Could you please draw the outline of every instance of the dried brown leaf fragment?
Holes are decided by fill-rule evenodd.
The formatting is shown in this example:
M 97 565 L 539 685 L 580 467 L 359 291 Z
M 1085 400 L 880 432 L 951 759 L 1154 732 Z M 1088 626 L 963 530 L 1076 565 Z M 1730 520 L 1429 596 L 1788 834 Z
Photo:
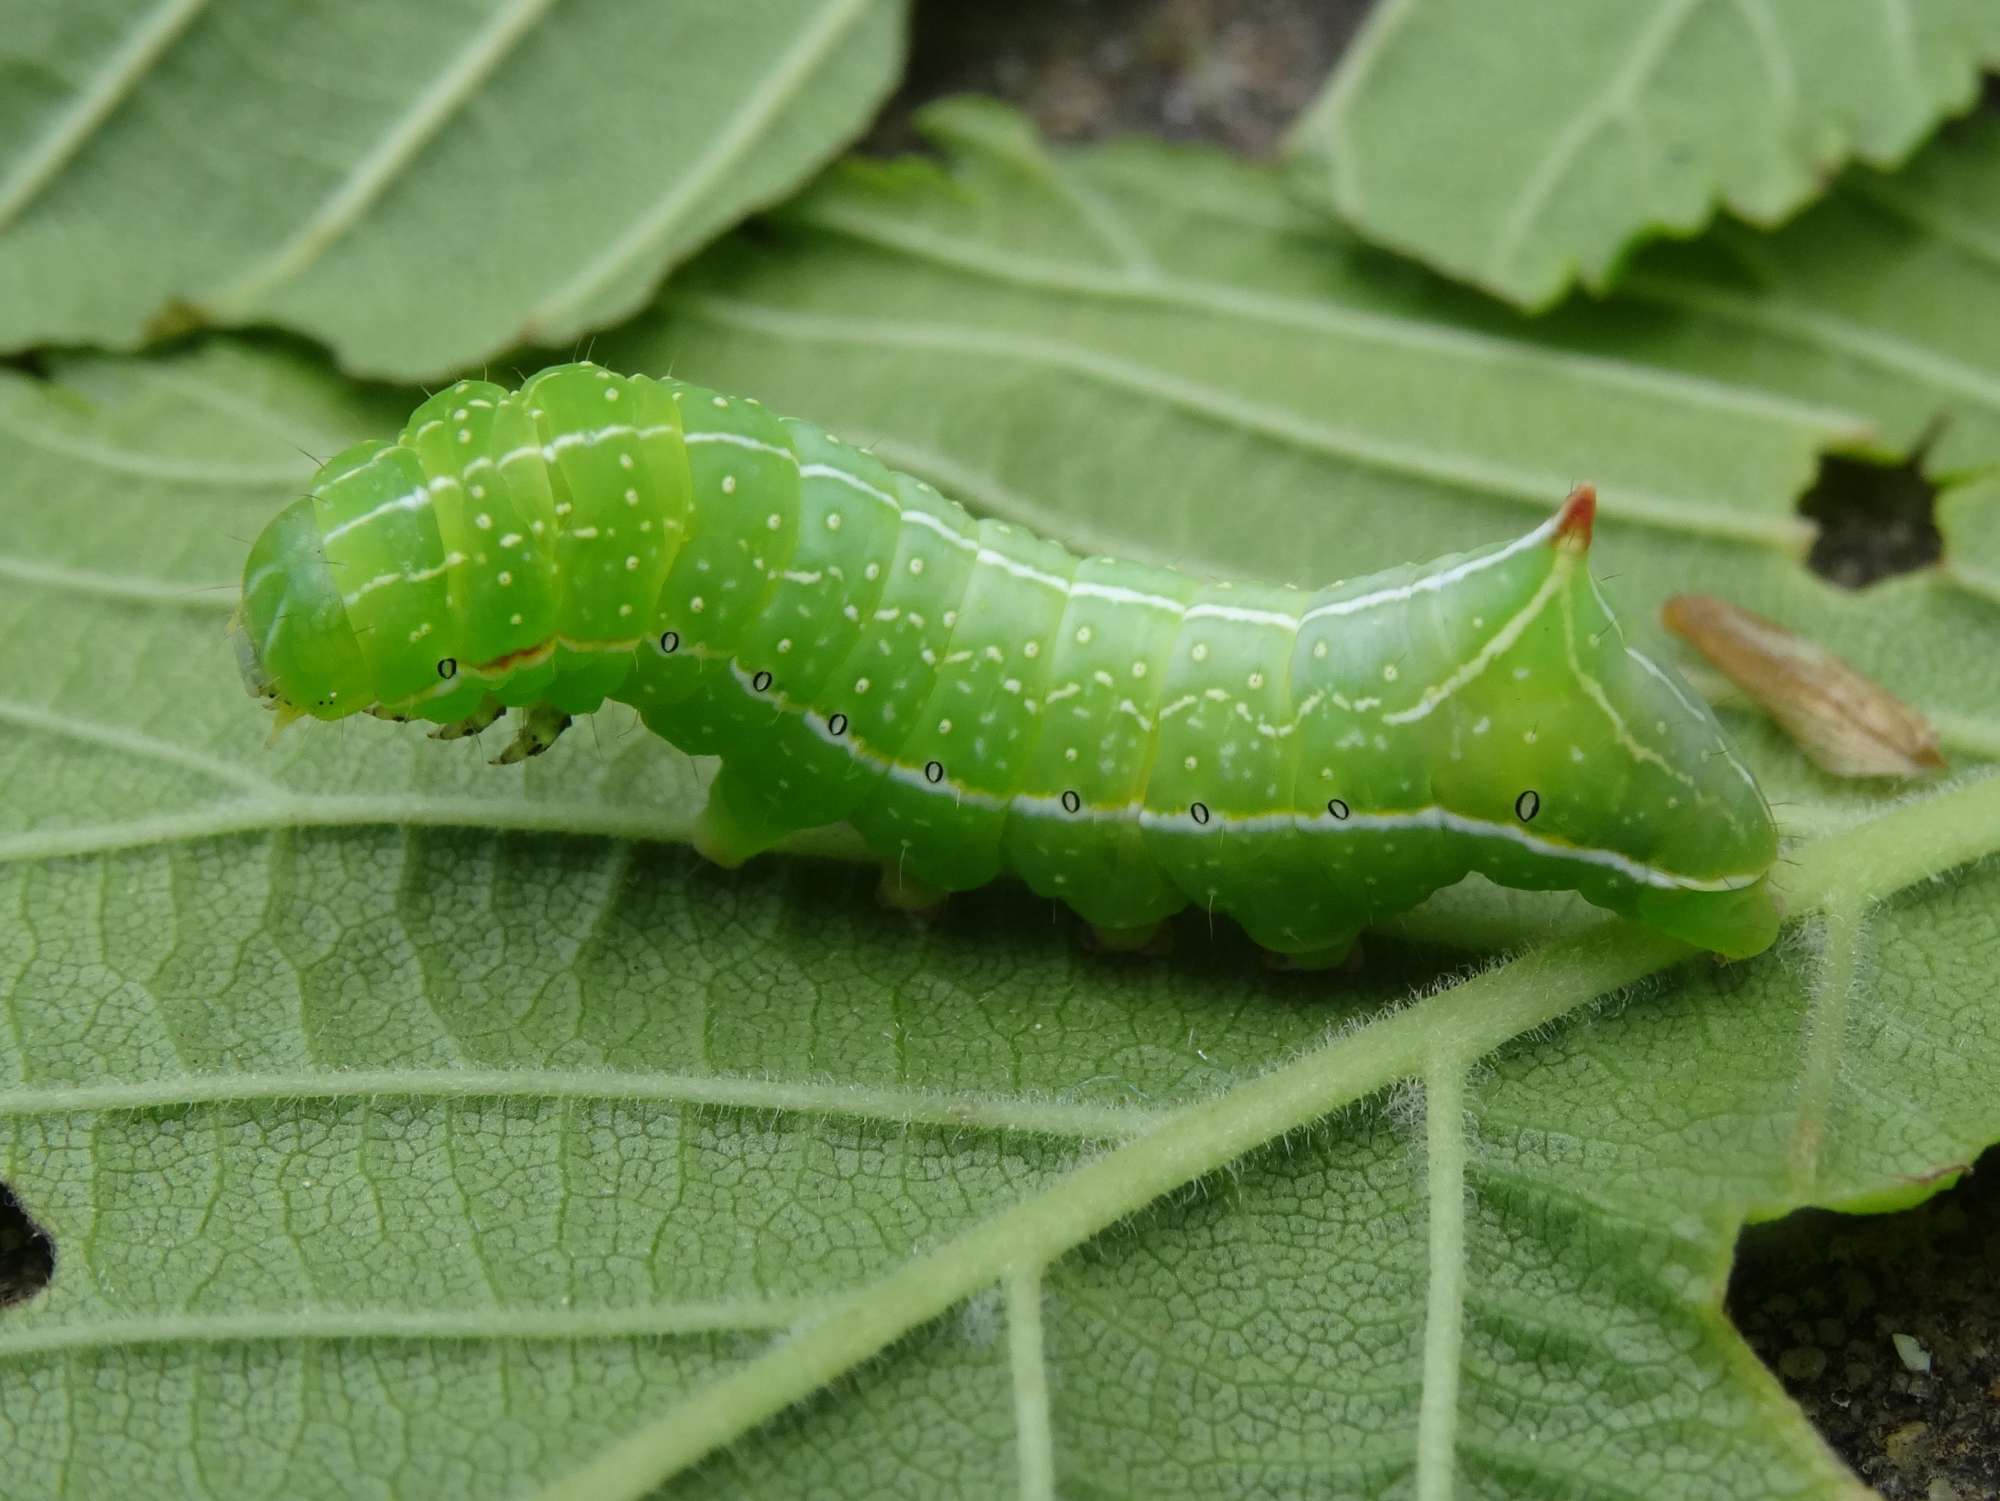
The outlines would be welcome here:
M 1663 621 L 1772 716 L 1807 756 L 1825 771 L 1843 777 L 1914 777 L 1944 767 L 1935 731 L 1921 714 L 1823 647 L 1770 620 L 1716 597 L 1682 594 L 1669 599 L 1662 609 Z

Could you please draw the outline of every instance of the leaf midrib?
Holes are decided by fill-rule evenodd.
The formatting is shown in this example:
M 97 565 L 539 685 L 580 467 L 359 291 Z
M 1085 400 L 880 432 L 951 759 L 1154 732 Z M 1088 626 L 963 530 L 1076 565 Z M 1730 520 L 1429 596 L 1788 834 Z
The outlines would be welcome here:
M 1609 921 L 1412 1004 L 1217 1096 L 1177 1112 L 1152 1132 L 1078 1166 L 1059 1181 L 843 1299 L 823 1318 L 728 1372 L 544 1489 L 539 1501 L 631 1501 L 846 1372 L 910 1330 L 1023 1267 L 1042 1268 L 1127 1215 L 1330 1112 L 1430 1068 L 1476 1060 L 1523 1033 L 1557 1019 L 1590 1000 L 1691 957 L 1692 950 L 1661 935 Z M 1920 881 L 2000 851 L 2000 775 L 1987 775 L 1806 847 L 1784 877 L 1793 918 L 1840 903 L 1860 910 Z

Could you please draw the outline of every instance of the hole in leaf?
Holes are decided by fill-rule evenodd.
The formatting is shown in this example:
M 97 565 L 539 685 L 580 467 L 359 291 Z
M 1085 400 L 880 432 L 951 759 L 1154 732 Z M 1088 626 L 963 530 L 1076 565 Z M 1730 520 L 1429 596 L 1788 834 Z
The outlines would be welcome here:
M 1992 1294 L 2000 1282 L 2000 1149 L 1993 1149 L 1957 1187 L 1905 1212 L 1877 1216 L 1805 1211 L 1748 1230 L 1740 1240 L 1727 1303 L 1732 1321 L 1844 1460 L 1886 1496 L 2000 1496 L 2000 1302 Z
M 55 1262 L 54 1246 L 47 1234 L 29 1218 L 8 1186 L 0 1181 L 0 1309 L 27 1301 L 46 1287 L 53 1274 Z
M 971 5 L 925 0 L 912 13 L 909 60 L 903 84 L 864 145 L 878 154 L 896 154 L 925 146 L 910 120 L 915 109 L 932 100 L 962 92 L 997 96 L 1026 109 L 1046 135 L 1065 142 L 1131 133 L 1215 142 L 1255 156 L 1273 155 L 1282 134 L 1309 104 L 1371 5 L 1367 0 L 1243 4 L 1241 0 L 1020 0 L 1008 5 Z
M 1810 566 L 1823 577 L 1848 588 L 1859 588 L 1889 576 L 1929 566 L 1940 558 L 1943 543 L 1934 522 L 1936 487 L 1921 473 L 1923 447 L 1905 464 L 1890 466 L 1831 456 L 1823 460 L 1814 484 L 1800 502 L 1800 510 L 1821 528 L 1809 556 Z

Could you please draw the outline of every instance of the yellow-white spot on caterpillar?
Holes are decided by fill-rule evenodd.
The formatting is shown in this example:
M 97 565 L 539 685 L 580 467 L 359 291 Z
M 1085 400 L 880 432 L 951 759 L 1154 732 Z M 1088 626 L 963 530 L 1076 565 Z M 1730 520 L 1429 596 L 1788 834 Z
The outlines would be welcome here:
M 1399 676 L 1399 669 L 1395 663 L 1384 664 L 1382 671 L 1383 680 L 1387 682 L 1395 682 Z
M 779 530 L 782 524 L 782 516 L 778 513 L 770 513 L 767 517 L 766 525 L 768 530 L 774 531 Z
M 695 596 L 690 599 L 689 606 L 690 612 L 696 614 L 704 613 L 705 607 L 705 600 L 700 596 Z
M 912 576 L 921 575 L 924 570 L 924 560 L 921 556 L 911 558 L 908 565 L 908 571 Z
M 942 718 L 938 723 L 938 733 L 946 735 L 950 734 L 953 728 L 952 721 L 948 718 Z
M 621 453 L 619 456 L 619 463 L 621 468 L 629 471 L 635 469 L 635 462 L 632 455 L 628 453 Z
M 1537 731 L 1533 729 L 1526 730 L 1522 736 L 1524 743 L 1532 745 L 1536 743 L 1538 739 L 1538 735 Z
M 482 485 L 475 484 L 470 487 L 470 495 L 475 499 L 484 499 L 486 495 L 486 488 Z
M 616 402 L 619 398 L 619 390 L 614 386 L 607 386 L 604 394 L 607 402 Z
M 412 644 L 431 634 L 433 627 L 432 622 L 426 621 L 421 624 L 419 628 L 412 630 L 409 634 L 409 639 Z
M 1030 660 L 1038 658 L 1041 647 L 1039 641 L 1029 640 L 1023 645 L 1023 655 Z
M 1328 654 L 1328 644 L 1323 640 L 1315 643 L 1312 654 L 1316 660 L 1323 660 Z
M 470 444 L 473 437 L 471 430 L 468 428 L 461 428 L 458 433 L 457 437 L 460 444 Z
M 640 565 L 640 558 L 636 555 L 628 555 L 624 565 L 627 571 L 637 571 Z
M 1184 758 L 1184 769 L 1191 772 L 1197 769 L 1198 765 L 1198 758 L 1193 755 L 1189 755 Z
M 854 691 L 858 694 L 866 694 L 870 688 L 870 680 L 865 676 L 856 679 L 854 685 Z
M 453 412 L 453 420 L 463 422 L 469 418 L 469 408 L 465 407 L 460 407 Z
M 1253 690 L 1261 689 L 1264 684 L 1264 675 L 1259 671 L 1252 671 L 1247 678 L 1247 686 Z
M 517 612 L 510 615 L 510 624 L 518 626 L 524 623 L 524 617 L 522 613 Z
M 954 628 L 957 620 L 957 613 L 954 609 L 943 612 L 942 623 L 947 630 Z
M 539 536 L 543 534 L 546 523 L 539 519 L 536 519 L 530 523 L 530 531 L 532 535 Z
M 1114 679 L 1108 671 L 1098 669 L 1093 672 L 1093 680 L 1103 687 L 1110 688 L 1114 686 Z
M 502 570 L 497 576 L 497 582 L 502 586 L 509 586 L 513 581 L 513 576 L 510 571 Z
M 633 612 L 632 604 L 624 603 L 619 606 L 618 614 L 621 618 L 630 617 Z
M 640 499 L 639 494 L 636 488 L 627 488 L 624 493 L 624 499 L 628 507 L 637 507 Z
M 1471 732 L 1475 735 L 1484 735 L 1490 729 L 1491 723 L 1490 718 L 1483 716 L 1471 726 Z
M 720 395 L 716 395 L 711 398 L 711 404 L 718 409 L 726 409 L 730 404 L 727 398 Z
M 825 520 L 825 528 L 830 531 L 837 531 L 840 527 L 842 519 L 841 513 L 835 511 L 828 514 Z
M 1190 654 L 1193 660 L 1198 662 L 1206 660 L 1208 655 L 1208 645 L 1204 642 L 1196 642 L 1193 646 Z
M 880 565 L 871 561 L 864 567 L 864 578 L 871 582 L 879 578 L 880 572 Z
M 521 533 L 511 532 L 503 535 L 499 540 L 499 545 L 504 549 L 510 549 L 517 546 L 524 540 Z
M 1131 676 L 1136 679 L 1142 679 L 1148 674 L 1148 664 L 1143 660 L 1135 660 L 1131 666 Z
M 1088 625 L 1078 627 L 1073 638 L 1079 644 L 1088 644 L 1092 638 L 1092 631 Z
M 1572 745 L 1570 748 L 1570 759 L 1575 763 L 1582 763 L 1586 758 L 1585 754 L 1580 746 Z
M 596 526 L 574 528 L 569 535 L 581 540 L 595 540 L 599 535 L 599 530 Z
M 781 638 L 776 645 L 776 651 L 780 654 L 787 654 L 792 648 L 793 644 L 791 638 Z
M 1074 746 L 1065 749 L 1064 754 L 1064 758 L 1066 762 L 1073 763 L 1078 760 L 1078 750 Z
M 733 473 L 724 475 L 721 484 L 721 490 L 726 495 L 732 495 L 737 491 L 737 478 Z
M 1531 674 L 1531 670 L 1525 666 L 1520 666 L 1513 669 L 1513 676 L 1515 680 L 1519 681 L 1527 679 Z
M 474 519 L 475 526 L 482 530 L 490 530 L 494 524 L 492 516 L 488 513 L 481 512 L 476 515 Z

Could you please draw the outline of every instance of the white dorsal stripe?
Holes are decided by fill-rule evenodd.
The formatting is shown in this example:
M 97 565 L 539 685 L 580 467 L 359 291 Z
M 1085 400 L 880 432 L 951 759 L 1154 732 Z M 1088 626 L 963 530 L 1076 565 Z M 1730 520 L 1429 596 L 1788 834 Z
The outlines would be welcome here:
M 1278 612 L 1253 608 L 1213 603 L 1203 603 L 1187 607 L 1182 618 L 1188 621 L 1200 619 L 1216 619 L 1239 623 L 1276 626 L 1295 633 L 1301 623 L 1299 617 Z
M 1099 598 L 1111 602 L 1154 609 L 1180 616 L 1186 613 L 1187 607 L 1180 601 L 1119 586 L 1088 581 L 1073 581 L 1068 590 L 1073 598 Z
M 833 465 L 818 462 L 801 465 L 800 478 L 827 478 L 844 485 L 881 503 L 899 514 L 903 513 L 903 508 L 894 496 L 849 471 Z
M 682 435 L 688 445 L 724 444 L 774 456 L 798 466 L 799 462 L 796 452 L 788 447 L 732 431 L 709 430 L 697 432 L 687 432 Z
M 1058 592 L 1068 593 L 1070 586 L 1069 581 L 1035 568 L 990 547 L 980 546 L 975 554 L 976 562 L 1000 569 L 1010 575 L 1048 587 Z
M 1300 619 L 1301 625 L 1324 617 L 1341 616 L 1412 598 L 1418 593 L 1440 591 L 1468 576 L 1499 564 L 1532 546 L 1545 543 L 1555 534 L 1564 513 L 1559 511 L 1535 530 L 1488 554 L 1470 559 L 1438 572 L 1421 576 L 1406 583 L 1346 599 L 1327 602 L 1307 610 Z

